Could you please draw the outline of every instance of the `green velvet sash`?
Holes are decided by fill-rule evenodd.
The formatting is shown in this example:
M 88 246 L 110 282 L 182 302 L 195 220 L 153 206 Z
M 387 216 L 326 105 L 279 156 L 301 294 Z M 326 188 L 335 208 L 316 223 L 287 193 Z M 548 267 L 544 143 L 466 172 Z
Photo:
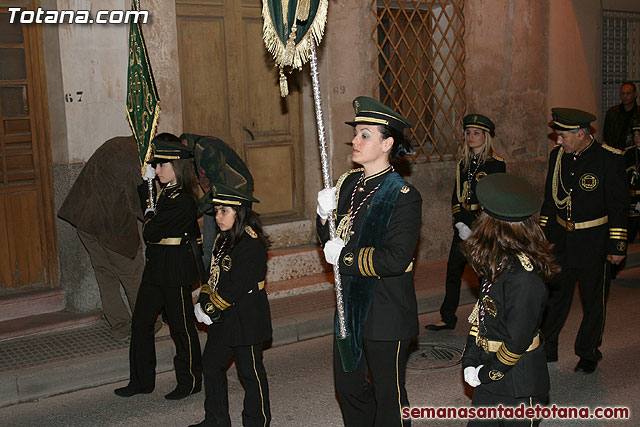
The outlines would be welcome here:
M 347 372 L 353 372 L 359 364 L 362 356 L 363 344 L 362 336 L 373 297 L 376 283 L 378 279 L 374 277 L 342 276 L 348 280 L 343 280 L 343 297 L 345 309 L 345 316 L 350 349 L 345 348 L 344 343 L 339 343 L 343 368 Z M 401 189 L 407 183 L 397 172 L 392 172 L 384 180 L 374 195 L 360 230 L 357 248 L 372 247 L 379 249 L 383 248 L 386 231 L 396 205 L 396 201 Z M 338 319 L 336 314 L 334 325 L 336 336 L 339 335 Z M 347 350 L 351 352 L 352 359 L 342 352 Z

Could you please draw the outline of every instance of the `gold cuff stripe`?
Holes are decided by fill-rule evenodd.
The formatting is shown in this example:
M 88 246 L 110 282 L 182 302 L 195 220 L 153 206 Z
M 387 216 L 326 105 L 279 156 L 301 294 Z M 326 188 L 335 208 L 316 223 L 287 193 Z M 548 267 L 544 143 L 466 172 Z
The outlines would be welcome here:
M 363 263 L 362 258 L 363 260 L 364 249 L 360 249 L 358 257 L 358 267 L 361 274 L 361 275 L 366 276 L 367 276 L 366 272 L 363 269 Z
M 610 232 L 622 232 L 626 233 L 627 231 L 627 229 L 625 228 L 609 228 Z
M 376 272 L 375 271 L 373 264 L 373 255 L 375 248 L 371 247 L 369 249 L 367 261 L 368 261 L 368 266 L 372 276 L 378 276 Z
M 506 347 L 503 342 L 496 354 L 499 361 L 506 365 L 511 366 L 515 365 L 522 355 L 515 354 L 508 351 Z
M 218 308 L 222 310 L 226 310 L 225 309 L 230 307 L 231 305 L 222 298 L 220 296 L 217 291 L 215 293 L 211 295 L 211 299 L 213 304 Z

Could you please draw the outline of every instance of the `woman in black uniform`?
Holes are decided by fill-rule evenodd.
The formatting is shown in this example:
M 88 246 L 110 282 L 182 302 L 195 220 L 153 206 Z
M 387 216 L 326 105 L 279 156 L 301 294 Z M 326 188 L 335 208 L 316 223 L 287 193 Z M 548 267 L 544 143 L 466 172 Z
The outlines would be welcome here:
M 178 137 L 164 132 L 152 140 L 152 156 L 148 163 L 154 166 L 157 177 L 162 187 L 157 198 L 156 211 L 149 207 L 144 183 L 140 189 L 142 206 L 147 206 L 143 228 L 143 237 L 146 243 L 146 263 L 133 314 L 130 350 L 130 381 L 127 386 L 114 391 L 118 396 L 129 397 L 139 393 L 150 393 L 154 390 L 156 360 L 154 340 L 154 324 L 159 313 L 164 308 L 169 326 L 171 337 L 176 347 L 174 362 L 177 385 L 173 391 L 165 395 L 165 399 L 176 400 L 201 391 L 201 352 L 194 320 L 190 288 L 200 280 L 197 262 L 201 262 L 200 253 L 196 253 L 200 233 L 196 219 L 197 204 L 192 150 L 181 144 Z
M 445 297 L 440 309 L 441 322 L 424 326 L 427 330 L 436 331 L 447 329 L 454 329 L 457 321 L 456 312 L 460 299 L 461 279 L 467 262 L 465 257 L 460 250 L 460 244 L 471 235 L 471 227 L 479 212 L 479 206 L 475 191 L 477 183 L 484 177 L 493 173 L 503 173 L 507 170 L 503 159 L 495 154 L 493 148 L 492 136 L 495 126 L 489 118 L 479 114 L 468 114 L 463 119 L 463 125 L 465 133 L 465 143 L 463 147 L 461 159 L 458 163 L 456 171 L 456 180 L 452 197 L 452 213 L 454 228 L 453 236 L 447 265 L 445 287 Z
M 462 250 L 466 255 L 471 266 L 481 279 L 481 292 L 477 303 L 469 318 L 471 326 L 462 360 L 465 381 L 475 388 L 471 405 L 486 407 L 500 405 L 516 408 L 523 404 L 527 407 L 533 407 L 537 404 L 546 404 L 548 400 L 549 380 L 545 353 L 538 332 L 548 293 L 545 283 L 559 268 L 554 263 L 551 247 L 537 223 L 531 216 L 540 210 L 541 203 L 534 188 L 521 178 L 510 174 L 494 174 L 483 179 L 477 186 L 478 199 L 484 209 L 477 221 L 472 234 L 462 245 Z M 539 420 L 522 420 L 492 419 L 488 420 L 470 420 L 468 426 L 490 426 L 537 425 Z
M 231 360 L 235 357 L 239 377 L 245 389 L 244 405 L 242 414 L 243 426 L 268 426 L 271 419 L 268 382 L 263 362 L 263 343 L 271 339 L 272 331 L 269 303 L 264 288 L 265 284 L 268 240 L 264 233 L 258 216 L 251 208 L 252 202 L 258 202 L 250 196 L 221 184 L 214 183 L 212 191 L 216 222 L 219 230 L 212 251 L 209 281 L 202 288 L 195 311 L 198 321 L 209 325 L 203 360 L 205 388 L 205 419 L 195 426 L 229 427 L 231 423 L 228 410 L 227 369 Z
M 359 97 L 354 100 L 355 121 L 346 123 L 356 128 L 353 140 L 353 162 L 364 166 L 346 173 L 338 179 L 337 190 L 327 189 L 319 192 L 317 230 L 323 244 L 327 262 L 339 265 L 343 289 L 347 328 L 351 335 L 350 352 L 334 343 L 334 378 L 337 393 L 346 426 L 408 426 L 409 422 L 401 419 L 401 408 L 409 406 L 405 385 L 405 372 L 409 342 L 418 332 L 417 307 L 413 279 L 413 258 L 420 232 L 422 200 L 417 190 L 396 173 L 390 163 L 390 159 L 401 158 L 412 149 L 403 136 L 403 129 L 412 126 L 406 119 L 376 100 L 366 97 Z M 336 206 L 335 194 L 337 194 L 337 237 L 330 240 L 326 219 Z M 372 384 L 367 381 L 367 371 L 371 375 Z

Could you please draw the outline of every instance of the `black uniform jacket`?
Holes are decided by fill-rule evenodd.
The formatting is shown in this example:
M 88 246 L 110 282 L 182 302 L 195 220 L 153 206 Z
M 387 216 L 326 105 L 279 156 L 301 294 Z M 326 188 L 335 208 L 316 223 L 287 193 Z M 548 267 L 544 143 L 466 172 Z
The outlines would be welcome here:
M 216 335 L 228 345 L 235 346 L 244 346 L 262 343 L 270 339 L 272 335 L 272 329 L 270 309 L 264 285 L 266 275 L 267 249 L 257 235 L 251 228 L 247 227 L 241 239 L 231 251 L 221 253 L 220 272 L 216 283 L 212 283 L 212 289 L 216 289 L 210 297 L 215 306 L 223 311 L 222 322 L 213 324 L 208 327 L 213 328 Z
M 422 200 L 418 191 L 412 185 L 401 188 L 384 239 L 384 248 L 357 248 L 358 238 L 365 214 L 373 195 L 366 200 L 355 217 L 351 235 L 346 246 L 341 252 L 339 263 L 342 283 L 346 283 L 349 276 L 378 277 L 371 306 L 369 310 L 363 334 L 364 339 L 387 341 L 408 339 L 418 334 L 417 304 L 413 280 L 413 256 L 419 239 L 422 208 Z M 337 224 L 343 221 L 348 222 L 352 194 L 360 177 L 364 173 L 364 169 L 354 169 L 342 175 L 337 184 L 338 197 L 337 212 Z M 393 169 L 389 168 L 364 180 L 355 191 L 353 203 L 355 211 L 364 198 L 385 179 Z M 318 216 L 317 231 L 323 245 L 329 238 L 328 223 L 323 226 Z M 354 254 L 353 262 L 345 261 L 345 254 Z
M 584 267 L 602 262 L 607 255 L 626 255 L 627 215 L 629 203 L 628 189 L 625 180 L 624 160 L 620 151 L 605 145 L 601 145 L 594 140 L 582 152 L 571 154 L 565 153 L 559 145 L 551 151 L 546 182 L 544 202 L 540 214 L 540 224 L 550 242 L 555 244 L 554 254 L 560 265 L 574 267 Z M 575 223 L 574 228 L 568 221 Z
M 467 169 L 462 170 L 462 159 L 458 162 L 456 170 L 456 182 L 453 190 L 451 206 L 453 219 L 453 224 L 461 222 L 471 228 L 473 222 L 480 211 L 475 189 L 477 184 L 481 179 L 489 174 L 506 172 L 506 166 L 503 160 L 495 154 L 477 167 L 477 160 L 473 160 Z M 474 172 L 471 181 L 471 189 L 469 197 L 469 184 L 468 169 Z
M 638 202 L 640 202 L 640 147 L 634 145 L 626 149 L 624 154 L 626 170 L 626 175 L 630 198 L 630 204 L 628 214 L 629 217 L 636 217 L 640 216 L 640 212 L 636 211 L 635 208 Z
M 516 398 L 541 395 L 549 391 L 549 379 L 544 349 L 541 343 L 533 350 L 527 351 L 538 332 L 548 293 L 544 283 L 536 271 L 527 271 L 519 261 L 515 260 L 512 267 L 501 273 L 490 287 L 483 281 L 484 286 L 478 301 L 478 307 L 484 308 L 484 315 L 479 313 L 477 319 L 473 322 L 462 359 L 463 367 L 485 365 L 479 372 L 479 378 L 486 390 L 492 393 Z M 497 351 L 490 352 L 485 350 L 477 344 L 477 336 L 502 343 Z M 528 268 L 533 269 L 530 263 Z
M 190 240 L 194 239 L 199 240 L 200 233 L 196 218 L 196 201 L 179 187 L 173 186 L 164 186 L 157 198 L 156 213 L 147 216 L 143 226 L 143 237 L 147 245 L 146 250 L 146 263 L 143 275 L 143 280 L 167 287 L 192 286 L 200 280 L 197 266 Z M 146 188 L 144 184 L 140 187 L 140 194 L 144 194 Z M 145 200 L 142 205 L 147 205 Z

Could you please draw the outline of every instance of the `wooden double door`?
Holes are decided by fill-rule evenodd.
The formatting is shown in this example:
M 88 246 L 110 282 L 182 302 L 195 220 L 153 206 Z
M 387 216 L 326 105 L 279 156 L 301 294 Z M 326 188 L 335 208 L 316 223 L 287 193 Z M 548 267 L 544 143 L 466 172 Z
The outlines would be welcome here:
M 179 59 L 184 132 L 218 137 L 233 147 L 245 161 L 255 180 L 255 197 L 261 201 L 253 207 L 268 221 L 282 221 L 299 217 L 302 209 L 303 174 L 301 156 L 302 115 L 300 90 L 294 76 L 289 78 L 290 95 L 284 99 L 280 97 L 278 74 L 272 59 L 266 50 L 262 38 L 262 2 L 258 0 L 203 0 L 199 1 L 177 0 L 176 5 Z

